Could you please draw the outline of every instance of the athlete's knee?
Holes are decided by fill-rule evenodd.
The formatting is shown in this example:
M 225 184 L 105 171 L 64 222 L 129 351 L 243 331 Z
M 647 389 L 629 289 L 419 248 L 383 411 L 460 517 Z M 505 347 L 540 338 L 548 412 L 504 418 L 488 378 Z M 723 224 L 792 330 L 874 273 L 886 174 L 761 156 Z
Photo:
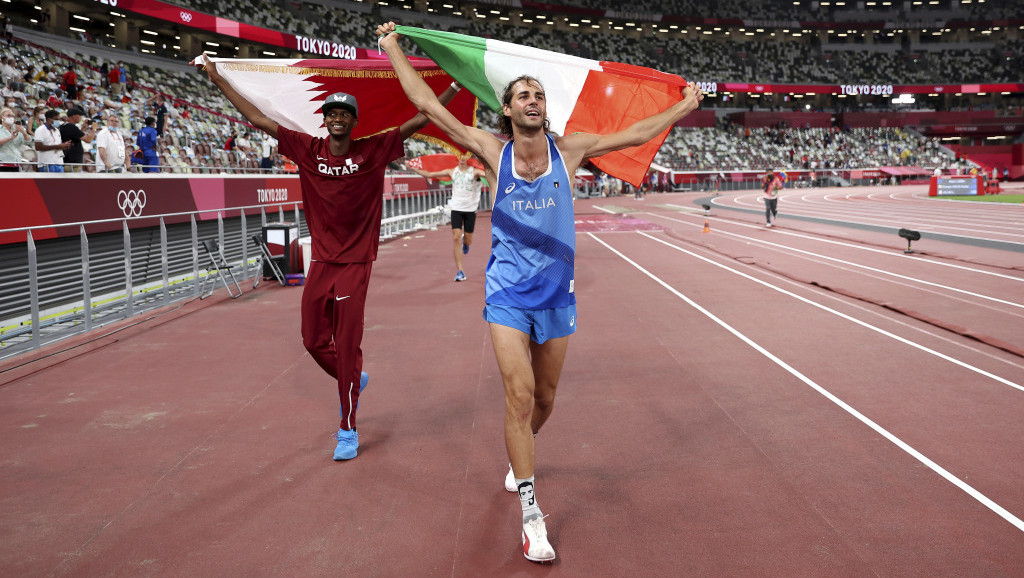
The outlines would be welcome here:
M 529 419 L 533 411 L 535 399 L 531 392 L 525 388 L 517 388 L 512 390 L 506 391 L 506 413 L 512 418 L 518 421 L 525 421 Z
M 317 332 L 304 330 L 302 333 L 302 342 L 305 349 L 312 354 L 329 351 L 331 342 L 330 336 L 325 337 L 321 334 Z
M 534 392 L 534 403 L 537 409 L 542 410 L 549 410 L 554 404 L 555 398 L 556 396 L 557 384 L 538 382 Z

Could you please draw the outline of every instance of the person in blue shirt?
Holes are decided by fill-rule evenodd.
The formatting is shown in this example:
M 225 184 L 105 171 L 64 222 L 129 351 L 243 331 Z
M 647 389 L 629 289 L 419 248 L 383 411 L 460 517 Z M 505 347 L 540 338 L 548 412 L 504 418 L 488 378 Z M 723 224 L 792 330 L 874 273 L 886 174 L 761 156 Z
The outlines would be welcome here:
M 381 48 L 385 50 L 410 102 L 456 143 L 477 156 L 486 168 L 488 182 L 495 183 L 492 216 L 492 253 L 485 273 L 485 315 L 505 391 L 505 443 L 510 465 L 504 488 L 518 493 L 523 514 L 522 536 L 524 557 L 534 562 L 554 561 L 556 553 L 547 538 L 546 526 L 537 499 L 534 482 L 535 445 L 533 437 L 551 414 L 570 335 L 576 330 L 574 271 L 575 239 L 572 190 L 576 170 L 586 159 L 646 143 L 696 109 L 704 95 L 692 82 L 683 90 L 681 100 L 664 111 L 641 120 L 621 131 L 607 135 L 582 133 L 560 136 L 549 133 L 545 92 L 538 80 L 524 75 L 511 81 L 504 91 L 499 127 L 509 139 L 506 143 L 488 131 L 464 125 L 445 108 L 409 62 L 398 42 L 394 22 L 377 27 Z
M 145 117 L 145 125 L 140 131 L 137 138 L 137 146 L 142 151 L 143 159 L 143 172 L 150 173 L 155 173 L 159 172 L 159 158 L 156 151 L 158 134 L 155 125 L 155 119 L 152 117 Z

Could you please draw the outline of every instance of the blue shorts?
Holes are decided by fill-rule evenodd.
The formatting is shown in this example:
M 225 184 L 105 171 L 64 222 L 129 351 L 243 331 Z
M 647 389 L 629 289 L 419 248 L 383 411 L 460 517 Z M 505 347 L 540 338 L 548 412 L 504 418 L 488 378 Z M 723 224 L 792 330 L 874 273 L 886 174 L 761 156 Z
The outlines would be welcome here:
M 488 322 L 510 327 L 520 331 L 530 336 L 531 341 L 541 344 L 548 340 L 566 336 L 574 333 L 576 329 L 576 308 L 575 304 L 566 307 L 536 310 L 524 309 L 502 305 L 486 304 L 483 313 L 483 318 Z

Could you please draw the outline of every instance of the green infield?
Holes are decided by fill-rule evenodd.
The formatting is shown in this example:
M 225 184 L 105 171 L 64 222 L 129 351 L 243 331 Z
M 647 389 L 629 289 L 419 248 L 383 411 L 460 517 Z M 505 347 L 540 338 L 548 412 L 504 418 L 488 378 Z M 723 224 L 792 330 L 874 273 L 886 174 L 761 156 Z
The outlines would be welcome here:
M 944 199 L 983 202 L 1008 203 L 1015 204 L 1024 203 L 1024 194 L 1000 194 L 996 195 L 965 195 L 951 196 L 933 197 Z

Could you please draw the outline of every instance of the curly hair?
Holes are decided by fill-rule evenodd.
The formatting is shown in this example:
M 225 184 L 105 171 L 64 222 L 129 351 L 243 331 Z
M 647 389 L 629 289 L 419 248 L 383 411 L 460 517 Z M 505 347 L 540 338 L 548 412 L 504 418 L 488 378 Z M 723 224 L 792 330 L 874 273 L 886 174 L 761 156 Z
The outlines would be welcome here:
M 513 88 L 519 81 L 524 81 L 535 85 L 543 90 L 543 87 L 537 79 L 528 75 L 523 75 L 511 80 L 506 86 L 502 98 L 502 105 L 510 105 L 513 95 Z M 501 114 L 499 118 L 499 128 L 502 134 L 510 139 L 513 137 L 511 117 Z M 544 130 L 548 133 L 550 126 L 550 119 L 544 118 Z

